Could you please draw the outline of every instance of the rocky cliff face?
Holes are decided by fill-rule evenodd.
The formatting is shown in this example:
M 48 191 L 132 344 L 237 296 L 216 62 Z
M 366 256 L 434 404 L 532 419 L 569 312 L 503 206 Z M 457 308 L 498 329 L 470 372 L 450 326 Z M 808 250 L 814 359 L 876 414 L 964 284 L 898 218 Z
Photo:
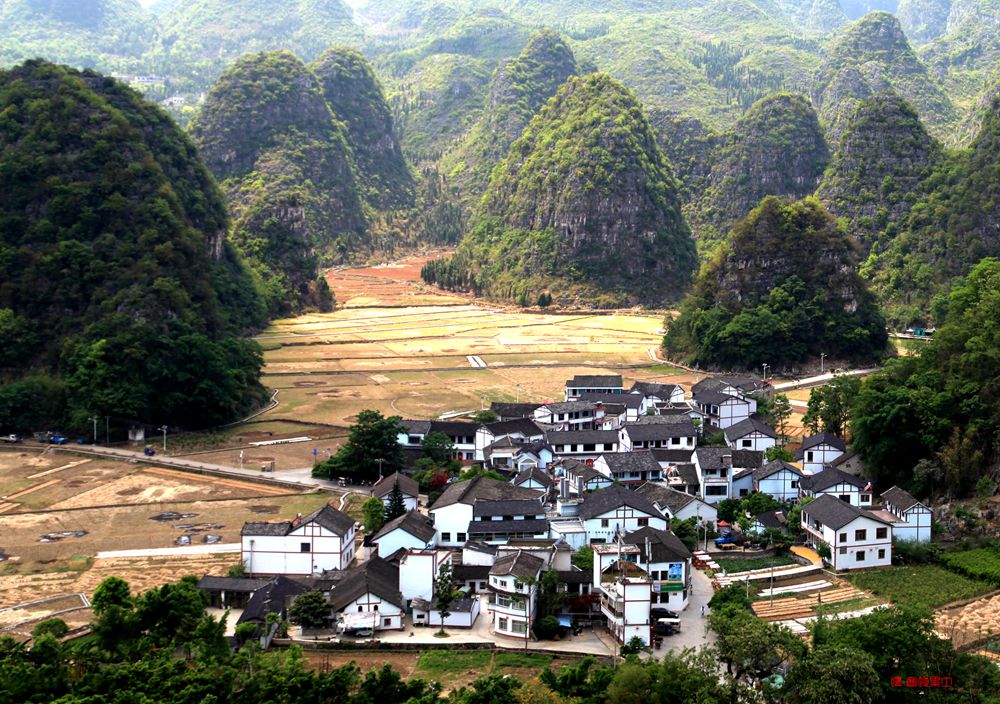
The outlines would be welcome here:
M 756 102 L 734 128 L 722 137 L 722 143 L 715 153 L 707 187 L 695 208 L 697 215 L 692 221 L 696 237 L 707 240 L 717 240 L 724 236 L 733 223 L 743 217 L 767 195 L 778 195 L 797 199 L 813 193 L 829 159 L 828 149 L 816 114 L 808 100 L 804 96 L 779 92 Z
M 660 305 L 685 289 L 695 262 L 693 244 L 681 214 L 675 181 L 637 100 L 627 89 L 604 73 L 571 78 L 532 121 L 494 173 L 479 210 L 479 225 L 465 238 L 456 257 L 478 290 L 500 297 L 519 297 L 527 280 L 532 294 L 546 288 L 609 293 L 614 301 L 634 301 Z
M 924 44 L 936 38 L 946 31 L 952 4 L 952 0 L 900 0 L 896 15 L 910 42 L 916 45 Z
M 532 118 L 568 78 L 577 72 L 577 65 L 572 52 L 564 40 L 555 31 L 543 30 L 533 35 L 525 48 L 517 58 L 502 64 L 494 72 L 482 116 L 455 149 L 444 157 L 442 165 L 454 185 L 471 199 L 478 200 L 488 184 L 491 171 L 506 155 L 514 141 L 519 137 Z
M 962 98 L 973 99 L 976 92 L 995 70 L 1000 62 L 1000 3 L 995 0 L 952 0 L 944 32 L 921 48 L 921 57 L 936 78 L 948 87 L 952 93 Z
M 336 117 L 346 125 L 347 138 L 352 148 L 359 178 L 366 190 L 369 203 L 380 209 L 412 207 L 414 198 L 414 178 L 402 154 L 395 126 L 381 85 L 368 61 L 357 50 L 346 48 L 334 48 L 325 51 L 311 67 L 320 81 L 326 101 Z
M 804 4 L 802 20 L 805 26 L 818 32 L 829 33 L 839 29 L 849 23 L 849 19 L 842 8 L 838 0 L 813 0 Z
M 835 216 L 847 218 L 850 224 L 848 231 L 868 251 L 880 236 L 890 239 L 921 193 L 922 183 L 942 154 L 939 145 L 925 130 L 916 113 L 903 99 L 890 93 L 871 97 L 862 102 L 847 121 L 846 129 L 817 192 L 819 198 Z
M 931 79 L 926 68 L 914 54 L 897 19 L 886 12 L 872 12 L 851 25 L 831 48 L 814 85 L 813 96 L 823 115 L 826 126 L 835 126 L 854 110 L 857 102 L 874 93 L 894 92 L 913 105 L 930 131 L 940 137 L 944 137 L 957 120 L 957 113 L 951 102 Z M 845 71 L 852 72 L 848 78 L 840 78 Z
M 341 259 L 363 243 L 366 229 L 366 208 L 342 124 L 330 112 L 317 77 L 291 52 L 267 52 L 244 57 L 224 74 L 209 95 L 191 132 L 205 159 L 226 192 L 234 222 L 233 238 L 271 288 L 270 305 L 273 313 L 297 310 L 317 302 L 317 262 Z

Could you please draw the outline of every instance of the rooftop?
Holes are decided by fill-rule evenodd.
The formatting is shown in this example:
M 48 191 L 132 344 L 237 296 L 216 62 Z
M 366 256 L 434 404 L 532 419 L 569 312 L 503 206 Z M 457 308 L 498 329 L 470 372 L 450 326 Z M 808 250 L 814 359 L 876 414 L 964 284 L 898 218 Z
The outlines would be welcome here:
M 398 482 L 400 489 L 404 495 L 415 497 L 419 496 L 419 485 L 414 479 L 397 472 L 384 478 L 375 484 L 372 488 L 372 495 L 381 498 L 389 495 L 392 491 L 394 486 Z
M 402 515 L 386 523 L 375 535 L 373 540 L 377 540 L 398 529 L 402 530 L 426 543 L 432 540 L 436 532 L 432 521 L 426 516 L 417 511 L 413 510 Z
M 579 516 L 583 519 L 594 518 L 624 506 L 629 507 L 653 517 L 662 517 L 662 515 L 648 499 L 640 494 L 620 486 L 615 485 L 597 491 L 586 496 L 579 509 Z
M 479 476 L 470 480 L 452 483 L 441 495 L 430 509 L 435 510 L 457 503 L 462 503 L 471 505 L 480 500 L 504 500 L 537 499 L 543 494 L 539 490 L 529 489 L 491 478 Z
M 748 435 L 757 432 L 773 439 L 777 439 L 777 433 L 770 427 L 758 418 L 752 416 L 725 429 L 724 432 L 727 441 L 731 442 Z
M 828 494 L 824 494 L 809 503 L 802 508 L 802 512 L 811 520 L 817 520 L 822 524 L 832 529 L 837 530 L 859 518 L 866 517 L 885 523 L 890 523 L 883 518 L 853 506 L 847 502 Z
M 522 579 L 536 578 L 545 564 L 543 559 L 521 549 L 514 553 L 498 559 L 488 573 L 492 576 L 505 576 L 510 575 Z
M 566 382 L 566 388 L 623 388 L 622 377 L 619 375 L 577 375 Z
M 842 452 L 846 452 L 846 443 L 842 439 L 831 433 L 825 431 L 808 437 L 803 440 L 800 450 L 796 454 L 796 459 L 802 459 L 800 453 L 822 444 L 826 444 L 839 450 Z
M 344 572 L 342 578 L 332 588 L 330 594 L 331 609 L 335 612 L 341 611 L 361 596 L 370 593 L 389 603 L 401 608 L 405 605 L 399 589 L 399 568 L 376 556 L 363 563 Z

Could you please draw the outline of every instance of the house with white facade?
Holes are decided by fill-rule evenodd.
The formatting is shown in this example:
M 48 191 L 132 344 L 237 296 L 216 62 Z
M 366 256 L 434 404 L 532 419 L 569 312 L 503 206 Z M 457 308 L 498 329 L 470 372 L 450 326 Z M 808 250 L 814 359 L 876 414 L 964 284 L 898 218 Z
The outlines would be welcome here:
M 612 415 L 619 416 L 618 422 L 610 424 L 606 422 L 600 427 L 607 427 L 618 428 L 622 423 L 634 422 L 645 415 L 644 399 L 636 395 L 626 394 L 602 394 L 588 393 L 582 395 L 580 400 L 587 402 L 598 404 L 604 409 L 605 421 Z
M 873 503 L 871 483 L 864 479 L 837 469 L 828 468 L 816 474 L 803 476 L 799 483 L 800 497 L 809 496 L 817 497 L 827 493 L 856 507 L 871 507 Z
M 795 452 L 795 460 L 802 463 L 803 473 L 808 474 L 820 473 L 825 467 L 846 453 L 846 444 L 843 440 L 828 432 L 822 432 L 803 439 L 801 447 Z
M 593 468 L 616 483 L 627 485 L 638 485 L 648 481 L 656 481 L 662 478 L 663 470 L 650 451 L 642 451 L 611 453 L 606 453 L 599 456 L 593 463 Z
M 895 516 L 900 521 L 893 526 L 893 533 L 896 541 L 904 541 L 927 542 L 931 540 L 932 534 L 932 513 L 930 509 L 907 492 L 896 486 L 894 486 L 881 495 L 883 508 Z
M 798 501 L 800 494 L 799 484 L 803 478 L 802 471 L 793 465 L 776 459 L 752 471 L 753 491 L 767 494 L 779 501 Z
M 457 482 L 448 487 L 429 510 L 437 532 L 436 544 L 441 547 L 461 547 L 469 538 L 469 526 L 474 518 L 474 505 L 479 501 L 521 500 L 528 499 L 535 500 L 541 512 L 542 492 L 515 486 L 503 481 L 481 476 L 467 481 Z
M 637 545 L 619 543 L 594 546 L 594 585 L 599 588 L 601 613 L 607 620 L 608 630 L 621 645 L 636 637 L 645 645 L 652 645 L 653 629 L 650 615 L 653 581 L 647 572 L 637 564 L 641 553 Z
M 413 510 L 394 519 L 385 524 L 374 536 L 371 541 L 376 547 L 376 553 L 380 556 L 387 558 L 400 550 L 423 549 L 433 548 L 435 544 L 436 531 L 432 520 L 417 511 Z
M 331 588 L 329 598 L 332 615 L 341 630 L 356 628 L 371 628 L 375 630 L 402 630 L 405 610 L 403 597 L 399 589 L 399 571 L 396 566 L 376 556 L 361 564 L 343 573 Z
M 696 469 L 704 500 L 714 504 L 731 497 L 731 481 L 734 470 L 733 461 L 733 451 L 727 448 L 703 447 L 696 450 L 693 457 L 693 463 Z
M 440 433 L 448 437 L 454 446 L 454 458 L 463 462 L 470 462 L 476 459 L 482 459 L 476 457 L 476 434 L 480 425 L 472 422 L 457 421 L 423 420 L 405 420 L 401 421 L 404 431 L 397 436 L 397 441 L 404 450 L 413 453 L 422 452 L 422 444 L 427 435 L 434 433 Z
M 530 418 L 519 418 L 481 425 L 475 430 L 474 447 L 475 445 L 474 456 L 477 461 L 487 461 L 486 451 L 489 446 L 495 448 L 500 446 L 501 441 L 509 440 L 508 446 L 515 447 L 518 443 L 522 445 L 544 440 L 544 431 Z
M 643 496 L 653 503 L 655 507 L 669 519 L 686 520 L 693 517 L 698 525 L 707 525 L 709 530 L 714 530 L 717 519 L 717 511 L 716 507 L 691 494 L 674 489 L 670 485 L 663 482 L 649 482 L 639 487 L 636 492 Z
M 732 498 L 741 498 L 746 496 L 754 491 L 753 475 L 756 470 L 748 468 L 734 471 L 730 488 Z
M 355 558 L 355 522 L 353 518 L 329 505 L 324 506 L 303 518 L 278 522 L 246 522 L 241 531 L 241 558 L 249 575 L 311 575 L 330 570 L 345 570 Z
M 784 531 L 788 530 L 787 517 L 787 512 L 784 510 L 773 510 L 759 514 L 753 518 L 749 528 L 749 533 L 763 534 L 768 530 L 775 530 Z
M 757 401 L 746 395 L 744 389 L 749 385 L 736 379 L 724 378 L 709 378 L 696 383 L 692 388 L 692 401 L 706 419 L 708 426 L 723 430 L 747 419 L 757 411 Z
M 692 553 L 673 532 L 646 527 L 624 535 L 623 542 L 637 546 L 639 550 L 639 565 L 643 567 L 651 580 L 651 602 L 653 606 L 661 606 L 673 611 L 680 611 L 688 606 L 692 583 Z
M 383 478 L 372 487 L 372 495 L 382 500 L 387 509 L 393 489 L 398 484 L 403 497 L 404 505 L 407 511 L 415 510 L 418 506 L 419 484 L 412 478 L 397 472 Z
M 852 505 L 829 494 L 824 494 L 802 507 L 801 523 L 810 544 L 817 549 L 824 544 L 829 548 L 830 556 L 823 559 L 835 569 L 844 570 L 886 566 L 891 565 L 892 553 L 893 529 L 892 523 L 867 510 Z
M 399 580 L 399 590 L 404 600 L 404 605 L 409 605 L 412 599 L 424 599 L 429 600 L 433 598 L 434 588 L 441 566 L 450 560 L 450 553 L 431 549 L 409 549 L 402 554 L 398 560 Z
M 585 496 L 578 509 L 578 517 L 583 523 L 590 543 L 612 543 L 617 535 L 637 530 L 647 526 L 663 530 L 669 527 L 666 518 L 649 500 L 640 494 L 620 486 L 612 486 Z
M 607 394 L 625 394 L 621 375 L 577 375 L 565 383 L 565 401 L 572 401 L 579 400 L 581 396 L 588 393 Z
M 583 400 L 571 401 L 545 404 L 535 410 L 533 420 L 537 423 L 549 430 L 564 431 L 589 430 L 594 429 L 596 424 L 601 422 L 605 414 L 602 404 Z
M 536 497 L 526 499 L 479 499 L 473 503 L 473 520 L 469 523 L 467 532 L 469 540 L 494 544 L 503 544 L 513 540 L 536 539 L 544 539 L 548 537 L 548 524 L 546 520 L 544 507 Z
M 523 488 L 541 491 L 547 494 L 553 488 L 555 481 L 549 473 L 536 467 L 532 467 L 522 471 L 514 477 L 510 482 L 514 485 Z
M 777 433 L 762 421 L 755 417 L 750 417 L 725 429 L 724 433 L 727 444 L 733 450 L 751 450 L 763 452 L 777 444 Z
M 684 416 L 645 416 L 635 423 L 624 426 L 620 431 L 620 445 L 623 452 L 645 449 L 666 449 L 693 452 L 697 443 L 698 433 L 690 419 Z
M 543 441 L 524 441 L 509 437 L 504 437 L 485 447 L 483 451 L 483 463 L 490 468 L 502 471 L 512 471 L 521 472 L 533 468 L 547 468 L 552 462 L 555 456 L 551 448 Z
M 473 596 L 456 599 L 448 606 L 448 616 L 443 617 L 432 599 L 415 599 L 412 603 L 412 618 L 414 625 L 434 626 L 448 628 L 462 628 L 471 629 L 475 624 L 480 614 L 481 605 L 478 597 Z
M 542 558 L 523 550 L 518 551 L 499 557 L 489 571 L 490 605 L 494 622 L 494 630 L 497 635 L 528 640 L 530 636 L 530 625 L 534 620 L 537 613 L 537 585 L 546 562 Z
M 546 433 L 545 440 L 552 449 L 557 459 L 566 458 L 571 458 L 583 461 L 594 460 L 605 452 L 619 452 L 619 433 L 615 430 L 592 430 L 588 431 L 555 431 Z
M 642 413 L 651 408 L 655 408 L 659 404 L 680 404 L 685 402 L 685 393 L 682 387 L 675 384 L 669 384 L 665 383 L 636 381 L 630 389 L 628 393 L 632 395 L 640 395 L 643 399 Z

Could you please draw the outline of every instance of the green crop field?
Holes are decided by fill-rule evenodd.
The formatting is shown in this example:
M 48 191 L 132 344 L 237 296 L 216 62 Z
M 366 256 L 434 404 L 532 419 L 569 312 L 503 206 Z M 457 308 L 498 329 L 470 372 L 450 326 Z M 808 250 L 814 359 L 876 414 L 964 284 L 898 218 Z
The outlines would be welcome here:
M 891 567 L 867 572 L 854 573 L 848 577 L 857 587 L 888 599 L 901 606 L 911 606 L 928 609 L 934 609 L 950 603 L 978 596 L 991 590 L 991 585 L 984 581 L 968 578 L 936 565 L 915 565 Z

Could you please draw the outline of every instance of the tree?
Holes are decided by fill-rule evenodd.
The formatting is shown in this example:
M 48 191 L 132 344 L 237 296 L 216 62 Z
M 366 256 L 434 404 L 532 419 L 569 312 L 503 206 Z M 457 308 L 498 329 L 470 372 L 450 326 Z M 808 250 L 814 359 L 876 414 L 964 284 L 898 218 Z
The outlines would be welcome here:
M 587 573 L 591 573 L 593 569 L 594 559 L 594 553 L 593 548 L 589 545 L 583 545 L 575 551 L 571 559 L 573 565 L 582 571 Z
M 742 512 L 754 517 L 763 513 L 770 511 L 775 511 L 781 509 L 783 505 L 768 494 L 760 492 L 753 492 L 742 499 Z
M 325 627 L 328 623 L 332 611 L 328 600 L 321 591 L 310 591 L 297 596 L 288 611 L 290 620 L 304 628 L 317 629 Z
M 820 702 L 827 704 L 873 704 L 880 699 L 879 695 L 880 683 L 879 673 L 875 670 L 873 658 L 864 651 L 840 644 L 815 647 L 806 657 L 799 660 L 791 670 L 783 688 L 783 700 L 793 704 L 812 704 Z
M 373 496 L 367 499 L 362 505 L 362 521 L 366 534 L 373 535 L 379 531 L 385 522 L 385 505 L 381 499 Z
M 492 410 L 486 409 L 476 412 L 472 417 L 473 422 L 480 424 L 488 424 L 496 422 L 499 420 L 498 415 Z
M 50 635 L 56 638 L 60 638 L 68 633 L 69 629 L 68 625 L 62 619 L 56 618 L 48 618 L 38 623 L 32 631 L 32 637 L 37 639 L 46 634 Z
M 557 572 L 551 568 L 542 573 L 538 585 L 537 608 L 536 618 L 551 616 L 557 613 L 565 602 L 565 594 L 559 590 L 560 582 Z
M 721 501 L 717 504 L 717 518 L 731 523 L 736 520 L 741 511 L 742 505 L 740 499 L 734 498 L 728 498 Z
M 385 507 L 384 522 L 389 522 L 398 517 L 404 515 L 407 511 L 403 494 L 398 479 L 394 483 L 393 487 L 389 495 L 389 500 Z
M 676 518 L 671 519 L 671 531 L 690 549 L 694 549 L 698 541 L 698 527 L 696 517 L 691 517 L 683 520 Z
M 853 376 L 838 376 L 826 385 L 815 388 L 811 391 L 807 411 L 803 418 L 803 424 L 815 433 L 825 431 L 841 437 L 848 431 L 851 407 L 861 388 L 861 379 Z
M 560 628 L 558 620 L 555 616 L 548 615 L 540 618 L 535 621 L 534 628 L 534 632 L 537 638 L 541 640 L 553 640 L 558 633 Z
M 482 465 L 475 465 L 460 474 L 457 481 L 462 482 L 468 481 L 477 477 L 482 477 L 505 481 L 505 477 L 494 470 L 488 470 Z
M 248 576 L 245 563 L 241 559 L 241 561 L 229 567 L 227 571 L 227 576 L 231 578 L 244 578 Z
M 790 401 L 786 394 L 779 393 L 772 399 L 769 413 L 771 421 L 778 433 L 780 442 L 785 442 L 787 435 L 787 424 L 792 414 L 792 409 Z
M 744 585 L 740 584 L 732 584 L 721 589 L 714 593 L 709 602 L 709 607 L 714 611 L 718 611 L 729 605 L 735 605 L 748 611 L 751 607 L 751 602 L 746 595 L 746 591 Z
M 431 432 L 425 436 L 421 443 L 421 445 L 424 457 L 431 459 L 436 465 L 440 466 L 446 464 L 454 459 L 455 447 L 451 439 L 443 433 L 439 432 Z
M 789 658 L 801 652 L 803 647 L 801 641 L 785 627 L 760 619 L 750 611 L 734 605 L 728 605 L 719 610 L 714 608 L 709 618 L 709 625 L 718 636 L 716 647 L 719 657 L 735 680 L 751 680 L 759 674 L 769 674 Z
M 456 591 L 453 578 L 451 564 L 445 564 L 441 568 L 435 582 L 434 595 L 435 607 L 439 612 L 441 620 L 441 626 L 439 634 L 444 635 L 444 623 L 451 614 L 449 610 L 456 597 Z
M 385 417 L 379 412 L 374 410 L 366 410 L 359 413 L 356 423 L 351 426 L 347 442 L 329 459 L 317 464 L 313 470 L 313 475 L 322 478 L 331 478 L 339 476 L 349 476 L 359 481 L 370 481 L 399 471 L 404 466 L 404 458 L 397 436 L 405 432 L 399 416 Z
M 770 462 L 775 461 L 792 462 L 794 459 L 794 454 L 785 447 L 776 445 L 765 450 L 764 455 L 766 461 Z
M 112 576 L 104 579 L 96 588 L 91 602 L 95 616 L 102 617 L 110 608 L 117 607 L 130 609 L 134 606 L 130 588 L 127 582 L 117 577 Z

